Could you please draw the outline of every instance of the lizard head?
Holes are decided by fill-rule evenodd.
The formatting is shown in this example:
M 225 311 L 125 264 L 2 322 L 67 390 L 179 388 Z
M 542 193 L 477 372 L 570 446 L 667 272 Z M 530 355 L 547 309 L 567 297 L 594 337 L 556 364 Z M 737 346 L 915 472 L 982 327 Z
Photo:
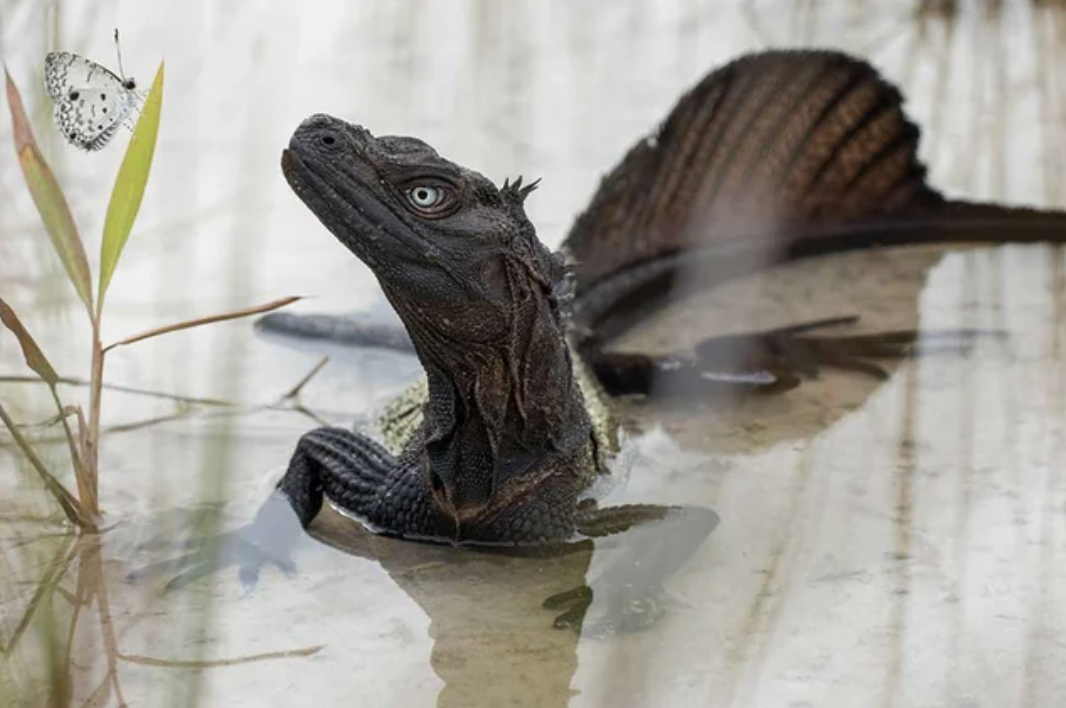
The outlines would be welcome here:
M 552 253 L 538 240 L 522 204 L 537 183 L 523 186 L 521 180 L 498 187 L 482 175 L 443 158 L 425 142 L 411 137 L 375 136 L 362 127 L 322 114 L 310 117 L 299 126 L 282 155 L 282 171 L 294 191 L 338 239 L 372 270 L 411 336 L 430 383 L 425 445 L 432 486 L 440 504 L 460 521 L 487 510 L 499 486 L 529 473 L 530 467 L 563 448 L 574 449 L 575 440 L 560 440 L 562 428 L 581 434 L 581 425 L 566 425 L 573 415 L 571 362 L 563 333 L 562 306 L 567 287 L 562 257 Z
M 493 305 L 513 302 L 517 284 L 550 298 L 555 293 L 564 272 L 561 261 L 540 243 L 522 205 L 537 183 L 523 185 L 521 180 L 498 187 L 479 173 L 440 157 L 434 149 L 416 137 L 374 136 L 365 128 L 319 113 L 302 122 L 282 155 L 282 170 L 290 186 L 338 240 L 369 266 L 403 318 L 406 304 L 430 303 L 438 314 L 443 302 L 476 310 L 481 325 L 475 331 L 492 338 L 510 323 L 509 312 Z M 443 319 L 436 325 L 468 340 L 473 332 L 460 321 L 451 327 Z

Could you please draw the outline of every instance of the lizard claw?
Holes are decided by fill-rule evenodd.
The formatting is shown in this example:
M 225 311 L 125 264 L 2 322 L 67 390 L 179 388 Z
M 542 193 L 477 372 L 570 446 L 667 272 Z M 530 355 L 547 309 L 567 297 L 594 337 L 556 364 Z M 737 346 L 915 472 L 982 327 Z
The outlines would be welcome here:
M 290 577 L 296 573 L 296 566 L 291 557 L 266 550 L 259 546 L 249 532 L 254 529 L 251 525 L 238 531 L 200 540 L 198 547 L 182 556 L 148 565 L 129 573 L 126 578 L 128 582 L 138 582 L 151 578 L 172 574 L 164 587 L 167 592 L 182 589 L 206 577 L 229 567 L 237 567 L 239 578 L 246 592 L 252 590 L 258 582 L 262 566 L 273 565 Z
M 557 629 L 576 629 L 589 636 L 642 631 L 658 621 L 663 615 L 664 580 L 681 568 L 719 523 L 719 517 L 712 510 L 695 507 L 673 507 L 650 505 L 623 505 L 583 511 L 576 520 L 579 534 L 592 538 L 614 537 L 615 544 L 607 544 L 597 549 L 615 554 L 592 583 L 549 596 L 542 605 L 547 609 L 569 608 L 554 620 Z M 596 616 L 590 623 L 588 616 L 589 609 L 594 609 Z
M 127 574 L 127 582 L 135 582 L 168 574 L 174 574 L 165 585 L 167 591 L 181 589 L 205 577 L 228 567 L 237 567 L 239 579 L 247 592 L 257 585 L 263 565 L 273 565 L 290 577 L 298 571 L 291 555 L 292 549 L 303 534 L 298 518 L 284 499 L 272 497 L 260 511 L 253 522 L 238 530 L 198 540 L 193 550 L 179 557 L 151 564 Z
M 896 359 L 939 352 L 967 352 L 979 338 L 1004 336 L 1004 332 L 996 330 L 965 329 L 936 331 L 898 330 L 869 334 L 830 336 L 810 334 L 815 331 L 857 323 L 857 315 L 820 320 L 761 332 L 718 336 L 700 341 L 690 353 L 648 355 L 636 353 L 599 352 L 592 364 L 601 383 L 614 395 L 655 392 L 685 396 L 742 389 L 764 392 L 782 392 L 797 387 L 803 379 L 816 379 L 826 367 L 853 371 L 881 380 L 887 379 L 890 372 L 875 359 Z
M 549 596 L 542 605 L 545 609 L 554 610 L 570 605 L 569 609 L 558 615 L 552 625 L 557 629 L 571 629 L 580 630 L 585 616 L 593 601 L 594 592 L 587 584 Z
M 773 330 L 753 335 L 739 335 L 750 338 L 744 345 L 752 360 L 760 362 L 777 376 L 782 384 L 798 385 L 800 378 L 817 379 L 824 368 L 833 368 L 858 372 L 882 381 L 890 376 L 886 368 L 870 359 L 901 359 L 913 356 L 939 352 L 968 352 L 979 338 L 1004 335 L 1003 331 L 971 329 L 934 331 L 896 330 L 866 334 L 827 336 L 807 333 L 857 322 L 859 317 L 851 316 L 822 320 Z M 731 344 L 725 337 L 703 341 L 695 347 L 696 358 L 703 362 L 712 362 L 721 356 L 721 346 Z
M 802 379 L 818 379 L 824 369 L 831 368 L 855 372 L 880 380 L 887 380 L 890 374 L 886 368 L 875 360 L 895 360 L 934 353 L 967 353 L 979 338 L 1005 336 L 1004 332 L 996 330 L 964 329 L 935 331 L 909 330 L 894 330 L 867 334 L 841 335 L 811 334 L 820 330 L 855 324 L 859 319 L 856 315 L 814 321 L 757 333 L 734 335 L 706 339 L 695 346 L 692 365 L 707 380 L 717 381 L 720 377 L 717 371 L 726 362 L 726 366 L 733 367 L 741 361 L 741 370 L 752 374 L 750 387 L 767 392 L 778 392 L 797 387 Z M 752 372 L 764 372 L 767 383 L 759 386 Z
M 651 588 L 638 584 L 627 584 L 615 585 L 596 582 L 600 586 L 599 593 L 587 584 L 551 596 L 542 603 L 545 609 L 555 610 L 568 606 L 566 610 L 557 616 L 552 624 L 554 628 L 564 630 L 576 630 L 589 637 L 620 633 L 630 633 L 642 631 L 655 624 L 664 614 L 661 586 Z M 603 608 L 593 622 L 586 622 L 588 614 L 597 593 L 602 599 Z

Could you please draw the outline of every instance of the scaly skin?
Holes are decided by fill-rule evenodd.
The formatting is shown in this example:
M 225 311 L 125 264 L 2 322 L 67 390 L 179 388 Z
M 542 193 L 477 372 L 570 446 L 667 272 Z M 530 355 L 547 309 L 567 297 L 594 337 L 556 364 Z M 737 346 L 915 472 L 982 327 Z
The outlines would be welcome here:
M 559 299 L 566 269 L 539 241 L 521 206 L 532 189 L 516 182 L 498 189 L 484 177 L 439 157 L 428 145 L 414 138 L 374 137 L 366 130 L 327 116 L 315 116 L 302 123 L 282 158 L 284 173 L 294 190 L 349 249 L 371 266 L 409 333 L 427 375 L 427 398 L 420 423 L 396 456 L 364 435 L 338 429 L 316 429 L 302 438 L 279 488 L 305 526 L 316 516 L 324 497 L 381 532 L 412 538 L 479 544 L 539 544 L 569 540 L 584 525 L 604 519 L 628 527 L 636 508 L 623 515 L 578 509 L 580 497 L 602 470 L 602 443 L 593 430 L 584 393 L 575 374 Z M 660 519 L 665 511 L 655 508 L 646 515 Z
M 804 372 L 796 361 L 881 372 L 863 356 L 904 356 L 915 334 L 808 339 L 805 326 L 737 339 L 705 341 L 694 353 L 663 358 L 612 354 L 604 347 L 609 338 L 689 286 L 704 287 L 790 259 L 876 245 L 960 241 L 1064 241 L 1066 218 L 1061 214 L 952 202 L 927 185 L 917 154 L 918 131 L 902 112 L 900 95 L 867 64 L 834 52 L 765 52 L 742 58 L 711 74 L 683 97 L 657 133 L 636 145 L 607 177 L 566 241 L 563 251 L 577 261 L 571 275 L 564 253 L 552 254 L 539 241 L 522 205 L 532 188 L 517 181 L 498 188 L 482 175 L 444 159 L 418 138 L 373 135 L 364 128 L 321 114 L 299 126 L 282 158 L 283 171 L 294 191 L 345 246 L 371 268 L 399 317 L 426 372 L 425 403 L 396 405 L 386 423 L 391 452 L 360 433 L 322 428 L 301 439 L 277 494 L 255 521 L 249 538 L 256 544 L 288 505 L 304 527 L 317 515 L 324 498 L 385 534 L 466 544 L 540 544 L 623 530 L 640 521 L 674 517 L 700 520 L 708 534 L 717 518 L 706 510 L 643 507 L 597 510 L 582 500 L 603 466 L 610 425 L 594 427 L 588 408 L 599 387 L 580 385 L 575 362 L 588 365 L 609 393 L 646 392 L 665 380 L 688 387 L 713 381 L 717 363 L 734 364 L 737 349 L 745 351 L 746 366 L 727 379 L 752 387 L 789 388 Z M 567 303 L 572 297 L 575 350 L 568 344 Z M 681 281 L 682 264 L 700 277 Z

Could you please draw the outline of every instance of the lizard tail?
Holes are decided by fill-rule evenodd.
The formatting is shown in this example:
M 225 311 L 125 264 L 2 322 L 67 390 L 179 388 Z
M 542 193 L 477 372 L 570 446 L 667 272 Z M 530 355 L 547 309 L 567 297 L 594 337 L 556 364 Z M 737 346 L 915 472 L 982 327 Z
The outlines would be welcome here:
M 708 75 L 682 97 L 658 129 L 632 147 L 620 163 L 605 176 L 586 210 L 578 217 L 563 246 L 575 264 L 574 330 L 610 337 L 687 291 L 704 288 L 790 260 L 869 247 L 945 243 L 1025 243 L 1066 241 L 1066 214 L 949 200 L 926 181 L 927 170 L 918 157 L 919 129 L 904 112 L 902 94 L 870 64 L 836 52 L 785 49 L 744 56 Z
M 1066 243 L 1066 211 L 1056 210 L 1045 210 L 1029 207 L 1004 205 L 960 200 L 945 202 L 941 210 L 943 215 L 941 227 L 949 230 L 955 237 L 949 240 L 956 242 L 1032 243 L 1044 242 L 1051 243 Z
M 662 255 L 621 269 L 586 287 L 575 302 L 574 312 L 579 334 L 596 334 L 590 346 L 616 336 L 673 300 L 779 264 L 818 256 L 872 248 L 917 245 L 949 245 L 1066 243 L 1066 212 L 964 201 L 938 200 L 915 210 L 876 220 L 820 225 L 805 230 L 790 228 L 781 233 L 719 241 Z

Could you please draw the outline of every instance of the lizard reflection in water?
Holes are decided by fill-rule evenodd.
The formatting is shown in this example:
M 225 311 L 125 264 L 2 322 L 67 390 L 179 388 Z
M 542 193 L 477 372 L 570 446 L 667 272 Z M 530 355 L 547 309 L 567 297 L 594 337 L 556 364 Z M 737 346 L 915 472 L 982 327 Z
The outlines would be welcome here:
M 912 331 L 852 336 L 812 336 L 810 332 L 840 319 L 762 333 L 705 340 L 692 351 L 658 357 L 610 352 L 610 340 L 673 299 L 785 261 L 849 250 L 916 243 L 1065 241 L 1066 214 L 950 200 L 928 185 L 917 155 L 918 129 L 904 116 L 900 93 L 866 63 L 832 51 L 771 51 L 742 57 L 709 75 L 683 97 L 654 135 L 636 144 L 606 178 L 556 254 L 541 244 L 522 206 L 535 185 L 517 180 L 498 187 L 480 174 L 449 161 L 416 137 L 374 136 L 365 128 L 322 114 L 302 122 L 282 155 L 282 167 L 290 186 L 331 232 L 372 270 L 404 326 L 426 378 L 386 411 L 383 443 L 343 428 L 320 428 L 303 435 L 277 489 L 239 539 L 234 557 L 249 578 L 262 562 L 286 557 L 294 541 L 319 513 L 324 499 L 378 533 L 423 541 L 492 546 L 551 545 L 614 534 L 645 523 L 698 540 L 686 552 L 691 553 L 718 523 L 711 510 L 648 504 L 599 508 L 589 492 L 609 470 L 606 462 L 616 440 L 606 401 L 612 395 L 682 390 L 691 395 L 721 389 L 784 391 L 827 366 L 885 375 L 870 359 L 905 357 L 920 335 Z M 337 322 L 277 315 L 264 321 L 265 327 L 313 336 L 339 332 Z M 953 340 L 962 346 L 972 333 L 959 331 Z

